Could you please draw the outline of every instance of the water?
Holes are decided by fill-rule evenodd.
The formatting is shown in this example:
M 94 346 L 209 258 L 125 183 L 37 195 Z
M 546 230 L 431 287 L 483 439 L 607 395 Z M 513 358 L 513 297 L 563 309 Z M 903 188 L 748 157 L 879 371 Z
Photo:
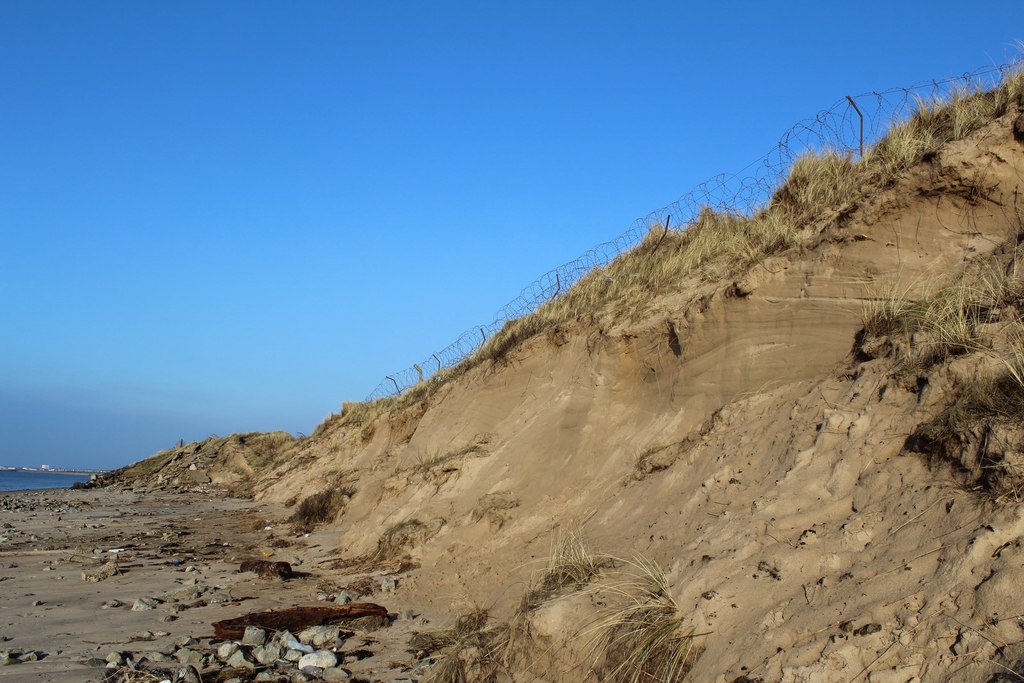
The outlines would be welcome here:
M 12 471 L 0 470 L 0 492 L 17 490 L 34 489 L 68 488 L 75 482 L 86 482 L 90 479 L 90 475 Z

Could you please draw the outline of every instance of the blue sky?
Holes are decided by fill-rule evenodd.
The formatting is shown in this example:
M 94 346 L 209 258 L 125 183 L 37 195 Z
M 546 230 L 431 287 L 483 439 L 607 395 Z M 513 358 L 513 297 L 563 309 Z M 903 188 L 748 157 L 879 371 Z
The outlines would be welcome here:
M 7 0 L 0 5 L 0 439 L 0 464 L 113 467 L 140 459 L 177 441 L 240 431 L 281 429 L 308 433 L 344 400 L 362 399 L 387 372 L 405 368 L 491 315 L 534 277 L 623 231 L 636 218 L 672 201 L 712 174 L 742 168 L 768 150 L 784 129 L 846 95 L 948 76 L 1017 57 L 1019 3 L 994 0 L 975 13 L 959 2 L 762 3 L 458 2 L 63 2 Z

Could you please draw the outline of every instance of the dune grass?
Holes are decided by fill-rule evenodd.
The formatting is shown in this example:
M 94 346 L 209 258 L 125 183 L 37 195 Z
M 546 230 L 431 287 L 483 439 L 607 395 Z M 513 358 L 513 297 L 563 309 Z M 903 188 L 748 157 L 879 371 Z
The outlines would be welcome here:
M 627 570 L 624 578 L 607 586 L 617 601 L 600 620 L 588 629 L 595 658 L 594 666 L 601 680 L 611 683 L 676 683 L 684 679 L 702 653 L 693 630 L 685 625 L 678 606 L 672 597 L 666 576 L 657 563 L 642 556 L 623 562 Z
M 656 224 L 637 247 L 582 277 L 575 285 L 527 315 L 508 322 L 469 357 L 396 396 L 369 403 L 345 404 L 340 423 L 364 426 L 386 411 L 400 411 L 423 401 L 444 385 L 479 365 L 504 361 L 514 349 L 541 333 L 575 321 L 607 319 L 641 319 L 657 297 L 677 293 L 699 292 L 701 284 L 718 283 L 723 286 L 770 256 L 806 246 L 819 239 L 840 215 L 874 192 L 890 186 L 910 168 L 937 155 L 945 144 L 967 137 L 991 121 L 1024 104 L 1024 70 L 1008 72 L 999 87 L 986 91 L 964 89 L 954 92 L 948 100 L 918 100 L 915 113 L 906 121 L 897 124 L 859 159 L 834 151 L 804 154 L 795 160 L 786 178 L 764 208 L 749 216 L 704 208 L 684 231 L 667 230 Z M 971 335 L 966 319 L 960 335 Z

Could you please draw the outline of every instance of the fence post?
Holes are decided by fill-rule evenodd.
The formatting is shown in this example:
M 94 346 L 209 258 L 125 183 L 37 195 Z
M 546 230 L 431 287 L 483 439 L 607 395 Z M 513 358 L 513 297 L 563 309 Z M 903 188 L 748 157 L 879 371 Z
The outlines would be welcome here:
M 395 386 L 396 391 L 396 395 L 401 393 L 401 391 L 397 382 L 394 378 L 390 376 L 386 376 L 386 378 L 392 381 Z
M 852 97 L 847 95 L 846 98 L 857 114 L 858 115 L 860 124 L 859 129 L 859 159 L 863 159 L 864 149 L 864 135 L 863 131 L 864 127 L 864 118 L 861 111 Z
M 438 367 L 437 372 L 440 372 L 441 368 L 441 362 L 438 358 L 436 354 L 432 354 L 433 358 L 434 358 L 438 365 Z
M 557 297 L 560 292 L 561 287 L 559 275 L 556 271 L 556 291 L 552 297 L 552 298 Z
M 669 225 L 671 220 L 671 215 L 668 215 L 664 223 L 663 229 L 664 227 L 663 233 L 654 247 L 651 251 L 651 255 L 658 249 L 665 238 L 669 229 Z
M 480 327 L 481 339 L 482 339 L 481 344 L 487 343 L 486 342 L 486 337 L 484 332 L 484 328 L 482 326 Z

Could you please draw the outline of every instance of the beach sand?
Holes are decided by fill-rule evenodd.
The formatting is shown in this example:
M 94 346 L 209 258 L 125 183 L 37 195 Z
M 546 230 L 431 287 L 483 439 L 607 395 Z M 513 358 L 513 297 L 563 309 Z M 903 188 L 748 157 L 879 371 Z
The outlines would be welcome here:
M 191 648 L 208 654 L 213 622 L 260 610 L 306 605 L 324 605 L 336 587 L 316 570 L 319 558 L 335 549 L 322 546 L 316 535 L 298 534 L 282 523 L 285 508 L 228 498 L 220 494 L 141 494 L 112 489 L 26 491 L 0 494 L 0 650 L 27 660 L 0 667 L 2 681 L 101 681 L 110 671 L 100 663 L 112 653 L 130 653 L 136 663 L 147 650 L 173 656 L 181 639 L 192 637 L 200 641 Z M 350 647 L 365 650 L 346 670 L 356 670 L 366 680 L 392 680 L 410 657 L 403 650 L 412 621 L 398 621 L 383 638 L 351 638 Z M 290 562 L 298 576 L 287 581 L 262 579 L 237 570 L 241 561 L 251 558 Z M 105 562 L 116 557 L 119 574 L 95 582 L 84 579 L 87 574 L 101 573 Z M 132 610 L 136 600 L 149 597 L 160 600 L 153 609 Z

